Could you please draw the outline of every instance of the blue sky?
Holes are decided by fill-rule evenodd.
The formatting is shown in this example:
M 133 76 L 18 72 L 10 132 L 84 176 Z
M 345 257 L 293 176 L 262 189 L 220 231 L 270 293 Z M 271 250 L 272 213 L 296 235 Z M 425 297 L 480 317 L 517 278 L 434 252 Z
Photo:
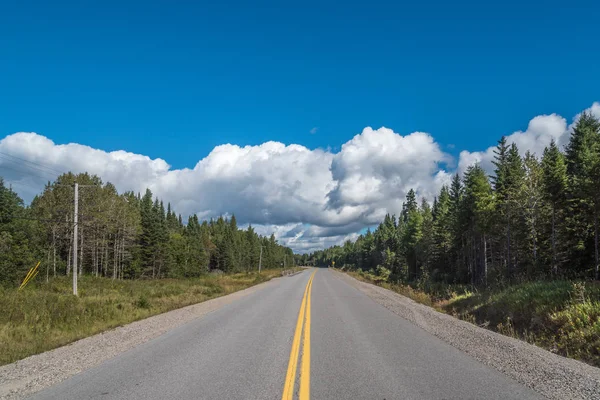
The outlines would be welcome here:
M 107 150 L 121 149 L 162 158 L 176 167 L 192 166 L 216 145 L 224 143 L 257 144 L 271 140 L 335 149 L 367 126 L 387 126 L 404 135 L 417 130 L 429 132 L 443 145 L 455 145 L 455 149 L 479 150 L 495 142 L 500 135 L 524 128 L 532 116 L 552 112 L 572 116 L 598 99 L 600 59 L 597 24 L 600 7 L 597 2 L 377 2 L 304 2 L 292 4 L 259 1 L 189 2 L 123 1 L 23 2 L 4 3 L 0 17 L 0 136 L 19 131 L 36 131 L 59 143 L 76 142 Z
M 195 213 L 204 218 L 234 213 L 241 224 L 252 223 L 261 234 L 275 232 L 279 239 L 301 253 L 339 243 L 378 223 L 386 212 L 398 213 L 408 188 L 431 200 L 452 174 L 477 161 L 490 171 L 494 145 L 500 136 L 525 131 L 508 137 L 522 149 L 540 153 L 552 138 L 563 146 L 569 139 L 571 121 L 586 108 L 600 118 L 600 54 L 598 48 L 600 5 L 597 1 L 550 1 L 358 2 L 308 1 L 294 3 L 256 1 L 176 2 L 108 1 L 5 2 L 0 7 L 0 174 L 28 201 L 58 171 L 92 172 L 115 184 L 119 190 L 145 191 L 146 186 L 184 215 Z

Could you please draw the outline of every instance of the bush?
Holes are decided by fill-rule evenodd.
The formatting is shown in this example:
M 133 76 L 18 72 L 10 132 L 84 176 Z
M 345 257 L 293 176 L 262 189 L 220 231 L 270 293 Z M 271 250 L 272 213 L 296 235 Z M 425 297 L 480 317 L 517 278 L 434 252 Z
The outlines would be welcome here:
M 577 304 L 572 304 L 565 309 L 554 313 L 550 315 L 550 320 L 554 326 L 555 331 L 554 340 L 559 352 L 570 357 L 589 361 L 596 365 L 600 365 L 600 302 L 587 301 Z
M 137 300 L 135 305 L 140 308 L 145 309 L 149 309 L 150 307 L 150 303 L 147 298 L 144 294 L 141 294 Z
M 377 266 L 376 273 L 379 278 L 383 281 L 386 282 L 388 281 L 392 271 L 382 266 Z
M 488 326 L 503 334 L 523 339 L 554 351 L 562 355 L 582 360 L 600 367 L 600 286 L 594 283 L 554 281 L 524 283 L 501 290 L 497 289 L 490 292 L 481 292 L 455 297 L 446 302 L 443 307 L 445 311 L 484 326 Z

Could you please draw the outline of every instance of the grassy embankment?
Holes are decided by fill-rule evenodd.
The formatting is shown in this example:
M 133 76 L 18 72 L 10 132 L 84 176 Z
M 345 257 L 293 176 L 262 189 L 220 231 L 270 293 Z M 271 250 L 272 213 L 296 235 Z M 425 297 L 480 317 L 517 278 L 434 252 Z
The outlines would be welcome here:
M 583 361 L 600 368 L 600 284 L 593 282 L 547 281 L 522 283 L 502 289 L 482 291 L 474 291 L 466 286 L 443 285 L 439 284 L 432 285 L 422 284 L 421 288 L 389 283 L 374 274 L 345 271 L 355 278 L 380 285 L 438 310 L 494 331 L 523 340 L 562 355 Z
M 238 291 L 281 275 L 280 269 L 262 271 L 260 275 L 252 273 L 209 275 L 193 279 L 175 279 L 116 281 L 107 278 L 81 277 L 79 283 L 79 298 L 71 295 L 71 279 L 66 277 L 54 278 L 48 284 L 33 282 L 23 290 L 19 292 L 15 289 L 0 288 L 0 366 L 35 354 L 49 350 L 106 330 L 154 315 Z

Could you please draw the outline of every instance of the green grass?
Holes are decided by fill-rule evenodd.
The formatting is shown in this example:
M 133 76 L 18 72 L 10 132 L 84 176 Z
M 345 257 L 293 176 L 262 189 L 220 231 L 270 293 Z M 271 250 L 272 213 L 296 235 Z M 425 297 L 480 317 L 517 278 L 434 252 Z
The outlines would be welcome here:
M 433 307 L 437 310 L 500 333 L 521 339 L 567 357 L 578 359 L 600 368 L 600 284 L 592 282 L 550 281 L 531 282 L 519 284 L 500 290 L 470 291 L 468 286 L 435 284 L 425 286 L 422 290 L 409 286 L 374 280 L 369 273 L 345 272 L 358 279 L 377 284 L 406 296 L 420 303 Z
M 0 366 L 29 356 L 52 349 L 100 332 L 157 314 L 200 302 L 237 291 L 281 275 L 281 270 L 264 270 L 261 274 L 251 273 L 208 275 L 194 279 L 177 279 L 114 281 L 110 279 L 85 276 L 79 279 L 79 298 L 71 295 L 71 278 L 63 277 L 53 279 L 48 283 L 32 283 L 20 292 L 15 289 L 0 288 Z
M 443 310 L 462 319 L 470 320 L 504 334 L 522 339 L 562 355 L 580 360 L 596 366 L 600 366 L 600 284 L 589 282 L 550 281 L 552 282 L 533 282 L 516 285 L 501 291 L 492 291 L 475 293 L 459 298 L 452 298 L 443 303 Z

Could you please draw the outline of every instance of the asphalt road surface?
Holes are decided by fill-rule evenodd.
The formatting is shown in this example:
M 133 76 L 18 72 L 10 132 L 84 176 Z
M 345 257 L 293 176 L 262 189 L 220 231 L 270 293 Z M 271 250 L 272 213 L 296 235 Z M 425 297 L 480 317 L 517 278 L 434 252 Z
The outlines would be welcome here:
M 539 395 L 502 374 L 484 365 L 384 308 L 325 269 L 313 269 L 285 278 L 203 317 L 173 330 L 104 363 L 34 395 L 35 399 L 141 399 L 145 400 L 190 399 L 406 399 L 539 399 Z

